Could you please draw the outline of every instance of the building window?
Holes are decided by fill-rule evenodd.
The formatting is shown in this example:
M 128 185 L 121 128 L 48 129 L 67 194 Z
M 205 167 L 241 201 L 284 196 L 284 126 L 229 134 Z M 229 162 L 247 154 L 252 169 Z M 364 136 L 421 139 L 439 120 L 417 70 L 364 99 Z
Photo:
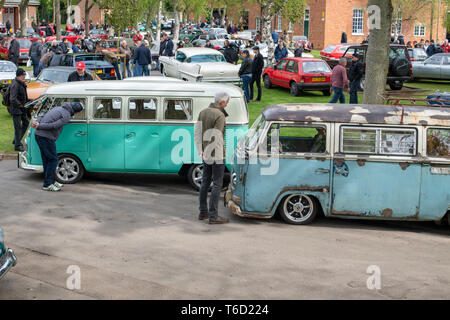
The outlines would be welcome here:
M 305 9 L 304 17 L 304 21 L 309 21 L 310 19 L 310 9 Z
M 293 31 L 293 23 L 291 22 L 289 22 L 289 32 L 292 33 Z
M 425 26 L 417 25 L 415 25 L 414 30 L 414 36 L 418 37 L 421 36 L 425 36 Z
M 363 23 L 364 15 L 363 10 L 362 8 L 358 8 L 353 10 L 353 23 L 352 34 L 362 35 L 363 33 Z
M 260 17 L 256 17 L 256 30 L 260 30 L 261 24 L 261 19 Z
M 278 30 L 276 31 L 282 31 L 282 17 L 283 16 L 279 15 L 277 17 L 277 28 Z

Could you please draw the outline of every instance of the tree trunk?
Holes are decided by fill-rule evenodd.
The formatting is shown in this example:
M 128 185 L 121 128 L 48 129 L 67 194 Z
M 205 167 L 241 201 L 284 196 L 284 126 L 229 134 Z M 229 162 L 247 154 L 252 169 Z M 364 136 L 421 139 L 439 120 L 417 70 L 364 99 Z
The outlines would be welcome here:
M 161 29 L 161 25 L 162 11 L 163 1 L 161 0 L 159 1 L 159 5 L 157 17 L 156 35 L 156 42 L 159 43 L 160 43 Z
M 383 98 L 378 95 L 385 93 L 387 75 L 389 64 L 390 34 L 393 7 L 392 6 L 391 0 L 369 0 L 368 4 L 368 8 L 371 6 L 377 6 L 379 9 L 379 28 L 376 26 L 371 28 L 367 53 L 365 81 L 364 95 L 363 104 L 383 104 Z M 377 14 L 375 13 L 369 16 L 369 20 Z
M 178 10 L 178 3 L 174 4 L 175 21 L 175 25 L 173 37 L 172 39 L 174 43 L 177 43 L 179 38 L 180 22 L 180 13 Z
M 433 38 L 433 34 L 434 18 L 435 10 L 434 5 L 434 1 L 431 0 L 430 3 L 431 8 L 430 25 L 430 40 L 434 39 Z
M 56 0 L 53 0 L 52 3 L 52 7 L 53 13 L 52 18 L 52 22 L 53 26 L 55 24 L 56 16 L 55 5 L 56 7 Z
M 268 46 L 268 50 L 267 67 L 271 67 L 273 66 L 274 58 L 274 42 L 272 38 L 272 23 L 273 17 L 271 13 L 271 4 L 269 4 L 262 10 L 263 14 L 262 16 L 263 26 L 263 41 L 265 41 Z
M 71 6 L 72 4 L 72 0 L 67 0 L 67 16 L 66 25 L 71 25 L 72 23 L 72 18 L 71 14 L 72 10 Z
M 22 1 L 19 7 L 20 13 L 20 28 L 22 36 L 23 37 L 27 37 L 26 20 L 27 22 L 27 9 L 29 2 L 29 0 L 22 0 Z
M 60 5 L 60 0 L 55 0 L 55 5 L 56 5 L 54 9 L 56 13 L 56 31 L 55 29 L 57 40 L 60 41 L 61 39 L 61 22 Z
M 92 6 L 89 5 L 89 0 L 86 0 L 85 5 L 85 35 L 88 36 L 89 36 L 89 17 L 90 11 L 92 7 Z M 91 0 L 92 1 L 94 0 Z

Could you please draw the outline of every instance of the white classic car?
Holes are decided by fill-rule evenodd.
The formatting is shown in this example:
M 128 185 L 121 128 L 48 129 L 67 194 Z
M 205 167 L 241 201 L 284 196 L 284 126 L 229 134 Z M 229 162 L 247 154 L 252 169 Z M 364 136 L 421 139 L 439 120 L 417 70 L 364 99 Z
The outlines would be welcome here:
M 241 66 L 227 63 L 222 53 L 214 49 L 204 48 L 189 47 L 187 48 L 181 48 L 177 50 L 174 57 L 161 56 L 159 59 L 160 65 L 160 71 L 163 75 L 188 81 L 217 82 L 239 84 L 240 80 L 238 72 Z
M 7 61 L 0 61 L 0 88 L 6 88 L 14 80 L 16 76 L 16 72 L 18 68 L 13 62 Z M 26 75 L 25 80 L 27 84 L 30 80 L 30 76 L 27 72 Z

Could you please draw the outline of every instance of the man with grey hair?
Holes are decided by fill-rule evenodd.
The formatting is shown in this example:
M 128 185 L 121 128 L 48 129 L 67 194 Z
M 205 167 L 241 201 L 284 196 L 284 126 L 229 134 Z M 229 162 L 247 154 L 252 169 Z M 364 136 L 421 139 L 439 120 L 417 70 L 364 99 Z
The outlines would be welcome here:
M 347 76 L 347 72 L 346 69 L 347 61 L 345 57 L 339 59 L 339 64 L 334 67 L 332 71 L 331 82 L 331 92 L 335 91 L 333 96 L 329 103 L 335 103 L 339 100 L 340 103 L 343 104 L 345 103 L 345 99 L 344 90 L 347 89 L 348 91 L 349 83 Z
M 228 115 L 225 109 L 229 102 L 230 96 L 225 92 L 219 92 L 215 94 L 215 102 L 210 104 L 209 107 L 201 111 L 196 122 L 194 136 L 196 146 L 200 156 L 203 161 L 203 173 L 199 197 L 200 206 L 199 207 L 199 220 L 204 220 L 209 219 L 209 224 L 220 224 L 227 223 L 229 220 L 218 215 L 218 204 L 223 183 L 225 154 L 225 140 L 226 118 Z M 208 209 L 208 202 L 207 204 L 208 190 L 211 185 L 211 181 L 213 182 Z

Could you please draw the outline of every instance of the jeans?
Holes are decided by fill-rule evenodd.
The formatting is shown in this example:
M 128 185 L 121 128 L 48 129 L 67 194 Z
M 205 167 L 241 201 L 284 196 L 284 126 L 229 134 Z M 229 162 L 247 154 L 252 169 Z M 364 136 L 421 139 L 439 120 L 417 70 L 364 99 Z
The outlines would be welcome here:
M 147 76 L 151 75 L 149 73 L 149 65 L 147 64 L 144 65 L 140 65 L 140 66 L 142 70 L 142 75 Z
M 261 100 L 261 73 L 257 73 L 259 74 L 252 74 L 252 79 L 250 85 L 250 100 L 252 100 L 254 96 L 253 94 L 254 86 L 255 81 L 258 90 L 258 94 L 256 100 Z
M 217 163 L 209 164 L 203 162 L 203 170 L 202 181 L 199 196 L 200 208 L 199 206 L 200 215 L 207 216 L 209 213 L 209 218 L 213 220 L 218 217 L 218 205 L 221 191 L 223 183 L 224 171 L 225 167 L 223 161 L 221 164 Z M 209 203 L 209 211 L 208 208 L 207 198 L 208 196 L 208 190 L 211 184 L 211 180 L 213 183 Z
M 36 141 L 40 149 L 41 155 L 44 171 L 44 180 L 43 187 L 47 187 L 55 182 L 55 172 L 57 167 L 58 161 L 58 157 L 56 149 L 56 145 L 55 141 L 53 141 L 47 138 L 36 135 L 35 136 Z
M 338 99 L 341 104 L 345 104 L 345 97 L 344 93 L 343 88 L 333 87 L 332 86 L 334 94 L 332 98 L 329 103 L 337 103 Z
M 13 144 L 15 145 L 15 149 L 16 149 L 22 146 L 21 140 L 25 134 L 29 124 L 28 116 L 26 112 L 24 112 L 20 115 L 13 115 L 14 133 L 14 137 Z
M 252 75 L 250 74 L 243 74 L 242 76 L 241 74 L 242 84 L 242 88 L 244 92 L 247 103 L 250 101 L 250 97 L 249 88 L 250 82 L 252 79 Z
M 127 72 L 126 77 L 132 77 L 132 75 L 130 67 L 130 63 L 128 60 L 126 63 L 126 70 Z M 122 60 L 121 64 L 122 70 L 122 75 L 124 79 L 125 77 L 125 64 Z
M 358 104 L 358 94 L 357 96 L 358 89 L 360 86 L 360 80 L 355 80 L 350 83 L 350 104 Z
M 121 75 L 119 69 L 118 63 L 117 61 L 113 63 L 113 64 L 115 71 L 117 79 L 117 80 L 121 80 Z
M 135 67 L 135 71 L 134 76 L 141 76 L 146 75 L 144 76 L 149 76 L 149 72 L 148 65 L 141 65 L 137 63 L 136 63 Z
M 36 56 L 32 56 L 31 59 L 33 67 L 33 77 L 37 77 L 39 73 L 39 68 L 40 58 Z

